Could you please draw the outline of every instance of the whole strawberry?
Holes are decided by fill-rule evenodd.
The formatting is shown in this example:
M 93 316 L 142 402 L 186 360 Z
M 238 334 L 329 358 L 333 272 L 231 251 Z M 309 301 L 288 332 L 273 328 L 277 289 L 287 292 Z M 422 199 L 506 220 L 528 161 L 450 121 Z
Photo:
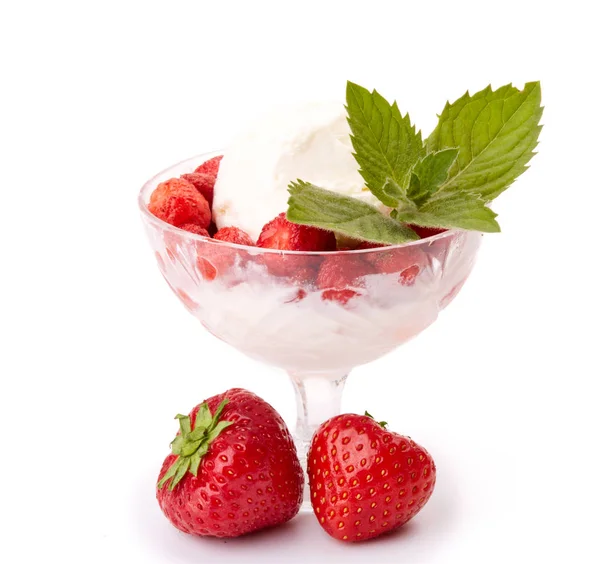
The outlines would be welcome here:
M 233 389 L 212 397 L 193 409 L 189 416 L 178 415 L 180 431 L 172 443 L 172 452 L 164 461 L 157 484 L 157 498 L 163 512 L 173 525 L 183 532 L 203 536 L 234 537 L 286 522 L 298 513 L 302 499 L 303 475 L 293 442 L 285 423 L 273 407 L 252 393 L 242 389 Z
M 428 453 L 411 439 L 386 430 L 384 422 L 378 423 L 369 415 L 344 414 L 335 417 L 322 424 L 315 433 L 308 455 L 308 471 L 312 506 L 321 526 L 334 538 L 345 541 L 361 541 L 373 538 L 403 525 L 418 513 L 431 496 L 435 484 L 436 472 L 434 461 Z

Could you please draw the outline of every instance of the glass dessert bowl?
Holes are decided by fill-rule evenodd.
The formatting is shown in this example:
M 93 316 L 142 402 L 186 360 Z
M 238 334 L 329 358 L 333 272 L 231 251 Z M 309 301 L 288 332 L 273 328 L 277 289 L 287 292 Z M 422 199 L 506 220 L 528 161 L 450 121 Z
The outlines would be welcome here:
M 343 385 L 352 368 L 372 361 L 390 352 L 428 327 L 454 298 L 471 272 L 482 235 L 472 231 L 450 231 L 402 245 L 343 251 L 321 252 L 281 251 L 222 242 L 176 228 L 151 214 L 147 207 L 152 192 L 160 182 L 189 172 L 218 153 L 210 153 L 188 159 L 161 172 L 143 186 L 138 200 L 145 229 L 163 277 L 187 309 L 214 335 L 251 357 L 280 368 L 288 373 L 296 393 L 298 416 L 295 434 L 296 444 L 303 466 L 312 433 L 323 421 L 339 413 Z

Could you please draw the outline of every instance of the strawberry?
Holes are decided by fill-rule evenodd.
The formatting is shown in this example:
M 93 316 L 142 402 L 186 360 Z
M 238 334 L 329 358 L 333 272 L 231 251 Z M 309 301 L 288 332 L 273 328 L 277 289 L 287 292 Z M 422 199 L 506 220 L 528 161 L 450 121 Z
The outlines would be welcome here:
M 360 295 L 359 293 L 353 290 L 349 289 L 335 290 L 337 289 L 329 289 L 322 292 L 322 300 L 327 301 L 336 301 L 345 306 L 351 299 Z
M 366 275 L 374 273 L 373 267 L 358 254 L 337 254 L 326 258 L 320 268 L 317 280 L 317 286 L 321 289 L 332 289 L 345 290 L 348 286 L 361 287 L 365 285 L 360 278 Z
M 221 161 L 223 157 L 222 155 L 214 157 L 203 163 L 196 168 L 194 172 L 196 173 L 207 174 L 215 178 L 217 177 Z
M 215 235 L 214 234 L 214 239 L 228 242 L 240 245 L 251 246 L 255 246 L 252 240 L 248 234 L 242 230 L 236 227 L 224 227 L 217 231 Z
M 201 275 L 205 280 L 212 281 L 219 275 L 225 274 L 235 263 L 237 256 L 243 262 L 248 258 L 245 252 L 224 246 L 210 245 L 198 245 L 198 255 L 196 263 L 197 268 Z M 245 232 L 235 227 L 226 227 L 218 230 L 213 239 L 248 246 L 254 246 L 253 242 Z
M 210 208 L 205 198 L 196 190 L 192 184 L 183 179 L 174 178 L 159 184 L 151 195 L 148 208 L 153 215 L 166 222 L 177 227 L 186 224 L 195 224 L 205 228 L 210 224 L 211 218 Z
M 235 537 L 264 528 L 282 524 L 296 515 L 301 505 L 303 485 L 303 474 L 291 436 L 282 418 L 269 404 L 250 392 L 242 389 L 233 389 L 212 397 L 194 408 L 188 416 L 178 415 L 180 430 L 172 443 L 172 454 L 166 457 L 159 475 L 156 492 L 159 504 L 163 512 L 175 527 L 186 533 L 202 536 Z
M 366 412 L 365 416 L 350 414 L 339 415 L 323 423 L 314 434 L 308 455 L 308 469 L 311 501 L 315 514 L 321 525 L 330 536 L 343 541 L 361 541 L 373 538 L 403 525 L 418 513 L 427 502 L 434 488 L 436 477 L 435 463 L 430 455 L 410 438 L 385 430 L 385 422 L 377 423 Z
M 236 257 L 240 257 L 241 260 L 247 257 L 236 249 L 225 246 L 219 246 L 215 244 L 199 244 L 197 250 L 197 255 L 196 266 L 202 277 L 206 280 L 211 281 L 219 276 L 223 276 L 232 268 L 236 261 Z
M 356 250 L 379 248 L 383 247 L 386 245 L 366 241 L 362 241 L 356 248 Z
M 409 224 L 407 226 L 417 233 L 421 239 L 427 238 L 447 231 L 446 229 L 440 228 L 424 227 L 416 225 Z
M 188 173 L 181 175 L 181 178 L 186 180 L 192 184 L 196 189 L 207 201 L 210 207 L 212 208 L 214 193 L 214 188 L 216 177 L 205 173 L 193 172 L 195 173 Z
M 209 237 L 209 234 L 207 230 L 195 224 L 188 223 L 181 226 L 180 225 L 180 229 L 199 235 L 206 237 Z
M 257 242 L 258 247 L 281 250 L 304 251 L 334 251 L 336 247 L 336 241 L 335 236 L 332 232 L 292 223 L 286 219 L 285 213 L 282 213 L 263 227 Z M 316 257 L 296 256 L 290 255 L 284 256 L 274 253 L 270 254 L 264 253 L 263 260 L 270 273 L 275 276 L 292 276 L 299 269 L 313 266 L 320 260 Z
M 267 248 L 282 250 L 305 251 L 334 251 L 336 248 L 336 241 L 335 236 L 332 232 L 319 229 L 314 227 L 295 224 L 286 219 L 285 213 L 282 213 L 264 226 L 257 242 L 257 246 Z
M 399 282 L 405 286 L 410 286 L 414 284 L 416 278 L 422 270 L 427 264 L 427 257 L 423 250 L 415 246 L 409 246 L 405 247 L 394 248 L 377 252 L 369 253 L 366 258 L 380 273 L 389 274 L 399 273 Z

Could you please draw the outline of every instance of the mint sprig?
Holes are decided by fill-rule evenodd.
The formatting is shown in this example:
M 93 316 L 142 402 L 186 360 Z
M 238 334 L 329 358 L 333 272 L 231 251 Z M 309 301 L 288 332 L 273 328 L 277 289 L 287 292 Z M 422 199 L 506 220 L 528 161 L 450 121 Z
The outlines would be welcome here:
M 396 103 L 390 104 L 375 90 L 371 92 L 356 84 L 348 81 L 346 92 L 346 107 L 348 114 L 348 122 L 352 132 L 351 139 L 360 171 L 369 190 L 388 207 L 394 207 L 394 201 L 382 190 L 388 180 L 404 187 L 412 167 L 425 153 L 420 131 L 416 132 L 410 121 L 409 115 L 402 116 Z
M 299 180 L 290 184 L 287 216 L 288 220 L 294 223 L 314 226 L 354 238 L 359 233 L 359 238 L 366 241 L 385 244 L 399 244 L 419 239 L 418 235 L 408 227 L 388 216 L 383 214 L 376 208 L 362 201 L 327 190 L 318 187 L 310 183 Z
M 426 142 L 427 151 L 436 151 L 454 146 L 460 150 L 457 161 L 450 170 L 447 181 L 439 188 L 444 191 L 460 191 L 478 195 L 489 202 L 499 195 L 527 168 L 527 164 L 533 156 L 541 128 L 539 123 L 543 110 L 541 103 L 541 87 L 539 82 L 529 82 L 521 91 L 509 84 L 492 91 L 490 86 L 471 96 L 468 92 L 452 104 L 447 103 L 439 119 L 439 123 Z
M 495 213 L 488 207 L 489 202 L 507 188 L 526 168 L 534 153 L 541 127 L 539 123 L 542 113 L 540 83 L 536 82 L 527 83 L 521 92 L 510 84 L 493 91 L 490 86 L 472 96 L 467 93 L 452 104 L 446 103 L 436 128 L 423 145 L 420 134 L 411 123 L 408 114 L 402 116 L 396 103 L 389 104 L 379 93 L 348 82 L 346 91 L 348 120 L 356 160 L 367 187 L 386 207 L 394 209 L 388 215 L 361 201 L 338 194 L 299 180 L 290 184 L 287 216 L 290 221 L 328 229 L 357 239 L 390 244 L 406 242 L 417 237 L 406 224 L 428 227 L 453 228 L 491 232 L 500 232 Z

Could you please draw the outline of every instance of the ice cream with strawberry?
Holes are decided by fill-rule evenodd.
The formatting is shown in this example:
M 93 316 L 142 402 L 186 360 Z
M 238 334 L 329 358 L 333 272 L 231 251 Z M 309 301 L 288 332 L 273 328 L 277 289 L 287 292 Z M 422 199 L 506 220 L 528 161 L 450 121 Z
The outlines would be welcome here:
M 537 143 L 541 112 L 539 83 L 528 83 L 521 91 L 510 85 L 465 95 L 443 109 L 437 127 L 425 140 L 395 102 L 390 104 L 378 93 L 348 82 L 345 104 L 317 103 L 277 111 L 240 134 L 222 153 L 159 183 L 149 199 L 148 210 L 158 218 L 190 234 L 230 246 L 170 244 L 175 234 L 169 233 L 159 263 L 169 269 L 169 259 L 184 252 L 192 253 L 177 270 L 205 282 L 178 289 L 190 298 L 186 302 L 212 332 L 250 355 L 293 370 L 312 370 L 337 364 L 340 354 L 347 358 L 348 367 L 368 362 L 422 331 L 453 298 L 470 272 L 481 232 L 499 231 L 496 215 L 488 205 L 524 171 Z M 215 307 L 199 308 L 210 302 Z

